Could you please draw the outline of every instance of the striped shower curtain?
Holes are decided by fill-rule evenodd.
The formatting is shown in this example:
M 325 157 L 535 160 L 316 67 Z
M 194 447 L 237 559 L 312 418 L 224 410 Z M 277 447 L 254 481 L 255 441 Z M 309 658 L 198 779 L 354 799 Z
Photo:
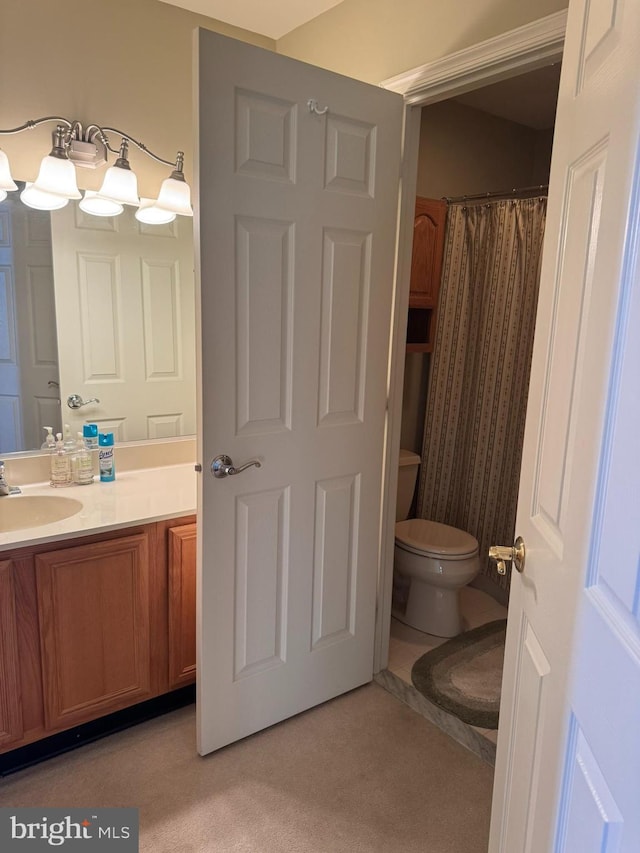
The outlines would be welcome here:
M 473 204 L 451 204 L 449 209 L 435 342 L 428 393 L 418 497 L 418 516 L 456 526 L 473 534 L 479 540 L 482 574 L 499 586 L 498 598 L 507 599 L 511 576 L 500 576 L 486 556 L 491 544 L 508 545 L 513 544 L 520 468 L 547 198 L 528 198 Z

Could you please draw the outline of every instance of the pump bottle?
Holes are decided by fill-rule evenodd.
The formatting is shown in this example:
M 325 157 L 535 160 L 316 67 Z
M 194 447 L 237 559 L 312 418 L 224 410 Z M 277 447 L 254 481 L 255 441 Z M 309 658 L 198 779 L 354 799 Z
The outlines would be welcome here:
M 61 432 L 57 433 L 55 448 L 51 456 L 51 474 L 50 485 L 53 487 L 62 487 L 72 485 L 71 461 L 69 455 L 65 450 Z

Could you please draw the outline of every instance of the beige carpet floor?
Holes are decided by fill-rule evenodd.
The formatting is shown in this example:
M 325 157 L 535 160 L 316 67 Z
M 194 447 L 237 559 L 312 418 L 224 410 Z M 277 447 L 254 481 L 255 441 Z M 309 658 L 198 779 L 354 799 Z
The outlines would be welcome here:
M 195 751 L 195 713 L 193 707 L 182 709 L 0 780 L 0 806 L 135 806 L 140 808 L 141 849 L 145 853 L 414 853 L 486 853 L 493 771 L 488 765 L 373 683 L 202 759 Z

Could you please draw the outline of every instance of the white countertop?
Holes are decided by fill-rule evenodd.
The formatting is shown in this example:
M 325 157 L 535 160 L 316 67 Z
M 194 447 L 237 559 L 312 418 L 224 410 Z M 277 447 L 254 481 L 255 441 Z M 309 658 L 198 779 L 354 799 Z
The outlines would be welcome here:
M 150 468 L 118 473 L 115 481 L 103 483 L 97 477 L 92 485 L 54 489 L 47 483 L 37 483 L 22 487 L 22 495 L 59 495 L 79 500 L 83 506 L 80 512 L 65 519 L 48 524 L 5 532 L 0 531 L 0 551 L 98 533 L 195 513 L 197 477 L 193 463 L 156 468 Z M 0 500 L 14 500 L 13 495 Z

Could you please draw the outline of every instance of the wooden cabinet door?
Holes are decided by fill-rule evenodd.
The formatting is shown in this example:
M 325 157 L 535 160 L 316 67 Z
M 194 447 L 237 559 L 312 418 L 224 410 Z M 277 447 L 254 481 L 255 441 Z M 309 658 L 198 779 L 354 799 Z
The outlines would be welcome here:
M 35 559 L 40 631 L 45 721 L 46 730 L 67 728 L 147 699 L 153 695 L 151 684 L 149 600 L 152 592 L 149 588 L 149 545 L 147 532 L 112 540 L 62 549 L 37 555 Z
M 12 561 L 0 561 L 0 747 L 23 737 L 22 699 L 20 684 L 17 620 L 17 606 Z
M 194 682 L 196 675 L 196 523 L 169 528 L 168 535 L 168 623 L 169 647 L 169 688 L 175 688 Z
M 416 308 L 436 308 L 441 277 L 447 208 L 447 201 L 418 197 L 416 200 L 409 305 Z

